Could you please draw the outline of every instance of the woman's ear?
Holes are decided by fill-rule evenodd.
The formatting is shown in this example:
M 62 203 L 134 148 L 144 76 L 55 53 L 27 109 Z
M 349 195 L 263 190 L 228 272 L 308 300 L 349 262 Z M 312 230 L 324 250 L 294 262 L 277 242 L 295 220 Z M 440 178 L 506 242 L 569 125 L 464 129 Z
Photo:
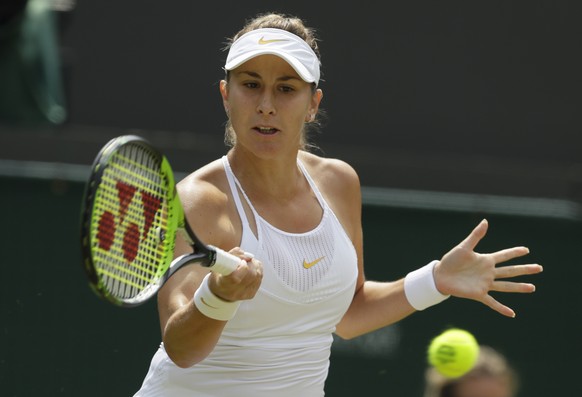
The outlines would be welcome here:
M 321 89 L 317 89 L 313 95 L 312 97 L 311 106 L 307 115 L 306 116 L 305 121 L 308 122 L 312 122 L 314 121 L 319 108 L 320 103 L 323 97 L 323 93 Z
M 313 95 L 312 94 L 311 112 L 313 113 L 313 117 L 315 117 L 315 113 L 316 115 L 320 104 L 323 97 L 323 93 L 321 89 L 317 89 Z
M 228 100 L 228 91 L 227 84 L 228 84 L 226 80 L 221 80 L 220 83 L 219 87 L 220 93 L 222 97 L 224 109 L 228 116 L 229 115 Z

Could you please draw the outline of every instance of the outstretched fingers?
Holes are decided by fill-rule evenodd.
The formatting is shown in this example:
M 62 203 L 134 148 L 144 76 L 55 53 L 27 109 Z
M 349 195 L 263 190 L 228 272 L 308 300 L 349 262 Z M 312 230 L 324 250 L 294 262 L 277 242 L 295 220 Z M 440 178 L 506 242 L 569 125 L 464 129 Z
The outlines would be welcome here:
M 491 286 L 489 290 L 492 291 L 502 292 L 509 293 L 533 293 L 536 289 L 534 284 L 528 283 L 524 283 L 504 281 L 494 281 Z
M 488 223 L 486 219 L 483 219 L 472 231 L 460 244 L 460 246 L 468 250 L 473 251 L 482 238 L 486 235 L 488 227 Z
M 514 265 L 495 268 L 495 279 L 489 288 L 489 291 L 492 291 L 508 293 L 531 293 L 535 292 L 536 288 L 534 284 L 528 283 L 498 280 L 516 277 L 524 275 L 536 274 L 542 272 L 543 270 L 542 266 L 535 264 L 527 264 L 525 265 Z M 481 300 L 481 302 L 503 315 L 511 318 L 515 317 L 515 312 L 510 308 L 502 304 L 487 293 Z
M 516 316 L 514 310 L 503 304 L 498 301 L 488 294 L 480 301 L 484 304 L 499 313 L 505 316 L 513 318 Z
M 490 290 L 499 292 L 522 293 L 530 293 L 535 291 L 535 285 L 530 283 L 526 283 L 507 281 L 501 281 L 498 279 L 506 279 L 526 275 L 530 275 L 539 273 L 543 271 L 542 265 L 534 264 L 528 264 L 524 265 L 518 265 L 499 267 L 495 269 L 495 280 L 492 284 Z
M 539 273 L 543 271 L 543 267 L 538 264 L 527 264 L 523 265 L 519 265 L 503 266 L 495 268 L 495 279 L 511 278 L 520 276 L 525 275 L 530 275 Z
M 474 300 L 481 302 L 502 315 L 509 317 L 515 317 L 515 312 L 489 295 L 490 292 L 519 293 L 530 293 L 536 290 L 534 284 L 504 280 L 520 276 L 541 273 L 543 269 L 539 264 L 531 264 L 499 266 L 496 265 L 527 255 L 529 251 L 528 247 L 518 246 L 483 255 L 474 251 L 476 247 L 486 234 L 488 230 L 488 221 L 484 218 L 460 244 L 445 254 L 435 268 L 434 275 L 437 288 L 441 293 Z
M 508 261 L 512 259 L 526 255 L 531 251 L 526 247 L 514 247 L 512 248 L 504 249 L 491 254 L 489 255 L 494 259 L 495 263 L 502 263 Z

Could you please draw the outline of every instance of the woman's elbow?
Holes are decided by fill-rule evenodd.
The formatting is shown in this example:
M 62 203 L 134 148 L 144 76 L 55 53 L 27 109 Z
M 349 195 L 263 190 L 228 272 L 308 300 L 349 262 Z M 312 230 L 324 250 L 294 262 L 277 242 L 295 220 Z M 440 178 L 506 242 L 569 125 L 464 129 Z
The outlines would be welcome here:
M 360 335 L 354 332 L 354 331 L 347 328 L 348 327 L 343 327 L 338 325 L 334 333 L 339 337 L 344 340 L 350 340 Z
M 180 354 L 176 353 L 172 353 L 166 350 L 167 354 L 170 359 L 176 366 L 180 368 L 185 369 L 189 368 L 199 363 L 204 358 L 193 357 L 190 355 Z
M 168 344 L 164 343 L 164 346 L 166 353 L 172 362 L 177 366 L 184 369 L 189 368 L 197 364 L 206 358 L 211 351 L 205 352 L 198 350 L 189 350 L 187 351 L 178 347 L 172 347 L 172 344 Z

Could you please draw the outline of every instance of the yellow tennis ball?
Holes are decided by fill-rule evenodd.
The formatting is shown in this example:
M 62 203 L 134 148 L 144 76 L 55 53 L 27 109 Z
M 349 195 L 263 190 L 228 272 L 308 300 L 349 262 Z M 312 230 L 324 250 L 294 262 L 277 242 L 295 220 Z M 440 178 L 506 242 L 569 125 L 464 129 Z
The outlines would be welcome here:
M 428 362 L 440 373 L 444 376 L 450 378 L 460 377 L 466 373 L 474 366 L 479 354 L 479 346 L 475 337 L 469 332 L 465 330 L 456 328 L 451 328 L 432 339 L 428 349 Z

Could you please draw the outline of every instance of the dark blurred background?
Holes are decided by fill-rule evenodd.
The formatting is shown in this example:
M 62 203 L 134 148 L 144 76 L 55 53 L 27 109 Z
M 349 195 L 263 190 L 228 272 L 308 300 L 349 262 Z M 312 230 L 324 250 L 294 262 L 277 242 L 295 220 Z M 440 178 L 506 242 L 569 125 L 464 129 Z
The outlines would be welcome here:
M 363 187 L 367 274 L 371 279 L 394 279 L 442 254 L 462 239 L 484 216 L 490 220 L 490 233 L 478 248 L 484 252 L 521 244 L 531 247 L 530 261 L 544 264 L 546 271 L 534 279 L 539 289 L 533 296 L 498 297 L 516 308 L 519 317 L 509 320 L 476 303 L 451 300 L 383 330 L 348 342 L 335 341 L 327 393 L 331 397 L 353 395 L 420 396 L 428 340 L 449 325 L 470 329 L 482 343 L 490 344 L 507 354 L 524 379 L 520 396 L 579 395 L 577 358 L 582 355 L 581 328 L 575 320 L 581 302 L 575 282 L 582 274 L 579 261 L 582 232 L 582 159 L 580 155 L 582 66 L 582 6 L 576 1 L 440 1 L 368 2 L 296 1 L 283 4 L 261 1 L 203 3 L 181 0 L 166 3 L 150 0 L 1 0 L 0 11 L 0 203 L 9 210 L 2 220 L 3 285 L 0 289 L 0 395 L 13 396 L 51 395 L 130 396 L 139 387 L 160 338 L 154 301 L 134 310 L 114 309 L 92 295 L 84 281 L 78 239 L 80 205 L 89 166 L 100 147 L 114 136 L 130 133 L 146 136 L 166 154 L 180 175 L 224 154 L 223 129 L 225 118 L 217 87 L 226 55 L 222 50 L 226 40 L 257 12 L 276 11 L 298 15 L 317 29 L 321 42 L 325 118 L 321 133 L 312 137 L 322 155 L 345 159 L 359 172 Z

